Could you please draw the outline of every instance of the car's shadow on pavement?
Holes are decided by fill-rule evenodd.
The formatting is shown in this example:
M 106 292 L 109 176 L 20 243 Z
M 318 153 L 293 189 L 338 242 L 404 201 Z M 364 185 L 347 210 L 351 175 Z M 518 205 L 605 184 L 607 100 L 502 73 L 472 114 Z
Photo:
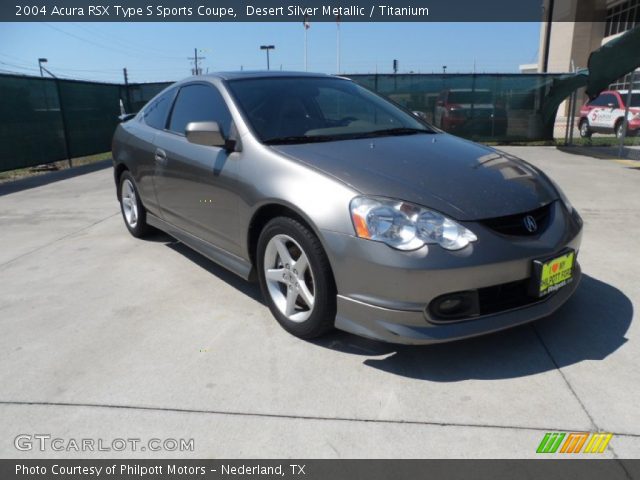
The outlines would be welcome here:
M 229 285 L 238 290 L 259 303 L 265 304 L 258 284 L 246 281 L 240 277 L 220 266 L 194 250 L 165 233 L 161 232 L 155 232 L 144 240 L 164 242 L 168 247 L 182 255 L 208 272 L 214 275 Z
M 417 379 L 441 382 L 451 382 L 472 379 L 504 379 L 531 375 L 589 360 L 602 360 L 622 346 L 627 340 L 625 336 L 633 317 L 633 306 L 629 298 L 617 288 L 584 274 L 580 285 L 573 297 L 559 310 L 551 316 L 533 323 L 496 333 L 460 341 L 422 346 L 404 346 L 369 340 L 348 333 L 337 331 L 326 336 L 309 342 L 313 345 L 345 353 L 366 357 L 364 364 L 388 373 Z M 148 240 L 162 243 L 257 302 L 266 306 L 257 283 L 249 283 L 164 233 L 156 232 Z
M 470 379 L 500 379 L 526 376 L 588 360 L 602 360 L 615 351 L 627 341 L 625 335 L 633 318 L 633 306 L 628 297 L 616 288 L 584 274 L 581 284 L 572 299 L 553 315 L 540 321 L 512 329 L 481 337 L 448 343 L 423 346 L 400 346 L 371 341 L 340 332 L 312 342 L 316 345 L 347 353 L 369 357 L 363 363 L 369 366 L 393 374 L 418 379 L 442 382 L 452 382 Z

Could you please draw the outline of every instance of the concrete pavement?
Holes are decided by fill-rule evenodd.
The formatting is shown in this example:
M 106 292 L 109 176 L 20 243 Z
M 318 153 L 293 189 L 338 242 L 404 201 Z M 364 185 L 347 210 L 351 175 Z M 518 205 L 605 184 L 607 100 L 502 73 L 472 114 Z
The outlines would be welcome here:
M 640 235 L 640 171 L 616 163 L 540 147 L 506 149 L 541 167 L 561 185 L 586 222 L 581 258 L 585 278 L 574 298 L 552 317 L 536 323 L 478 339 L 426 347 L 405 347 L 376 343 L 338 332 L 312 344 L 284 333 L 261 302 L 257 286 L 246 283 L 161 233 L 144 242 L 130 237 L 121 221 L 110 168 L 6 195 L 0 192 L 0 371 L 0 458 L 87 457 L 219 457 L 394 458 L 466 457 L 509 458 L 532 457 L 546 431 L 606 431 L 615 433 L 605 456 L 637 459 L 640 451 L 640 415 L 636 414 L 640 385 L 640 331 L 633 314 L 640 306 L 640 260 L 637 253 Z M 194 451 L 124 452 L 19 451 L 13 446 L 16 435 L 45 433 L 64 439 L 101 438 L 108 444 L 115 438 L 194 438 Z

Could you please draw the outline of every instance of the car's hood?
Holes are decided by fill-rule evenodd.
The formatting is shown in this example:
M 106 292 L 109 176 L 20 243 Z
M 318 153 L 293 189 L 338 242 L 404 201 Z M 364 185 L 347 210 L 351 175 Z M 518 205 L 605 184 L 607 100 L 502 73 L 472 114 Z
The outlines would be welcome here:
M 316 143 L 272 146 L 280 153 L 316 168 L 344 182 L 364 194 L 396 198 L 432 208 L 459 220 L 476 220 L 504 216 L 533 210 L 556 199 L 558 193 L 542 173 L 530 164 L 502 152 L 445 134 L 417 134 L 412 135 Z

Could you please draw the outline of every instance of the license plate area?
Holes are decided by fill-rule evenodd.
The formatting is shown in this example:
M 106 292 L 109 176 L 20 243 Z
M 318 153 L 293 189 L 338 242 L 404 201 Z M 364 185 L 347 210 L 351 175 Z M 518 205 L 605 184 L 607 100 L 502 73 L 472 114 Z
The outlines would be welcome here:
M 532 295 L 539 297 L 544 297 L 556 291 L 572 282 L 574 274 L 576 258 L 576 254 L 575 250 L 567 250 L 558 255 L 544 259 L 534 260 L 533 265 L 533 274 L 531 291 Z

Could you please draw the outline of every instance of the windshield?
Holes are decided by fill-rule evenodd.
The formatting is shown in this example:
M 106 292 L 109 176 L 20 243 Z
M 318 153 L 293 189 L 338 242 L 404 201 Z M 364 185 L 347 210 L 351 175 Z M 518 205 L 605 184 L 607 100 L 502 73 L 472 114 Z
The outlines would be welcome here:
M 449 97 L 449 103 L 468 104 L 492 104 L 492 93 L 489 91 L 477 91 L 451 91 Z
M 229 81 L 228 86 L 251 126 L 261 141 L 268 144 L 287 143 L 303 143 L 389 135 L 404 135 L 434 132 L 420 121 L 389 102 L 348 80 L 333 78 L 279 77 L 275 78 L 241 79 Z

